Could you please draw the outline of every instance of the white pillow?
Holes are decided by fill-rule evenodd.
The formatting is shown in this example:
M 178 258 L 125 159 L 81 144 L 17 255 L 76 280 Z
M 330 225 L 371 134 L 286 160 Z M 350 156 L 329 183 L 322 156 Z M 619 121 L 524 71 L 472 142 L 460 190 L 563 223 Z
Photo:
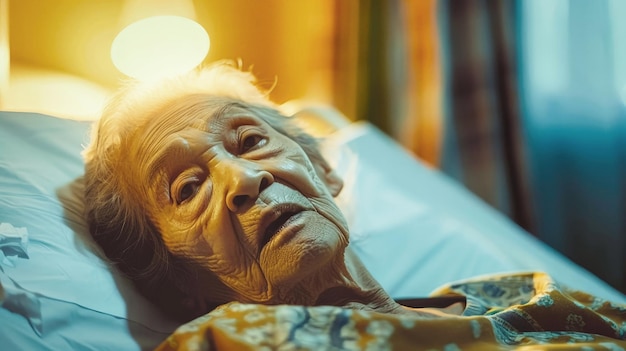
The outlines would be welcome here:
M 0 223 L 7 223 L 16 228 L 25 228 L 28 233 L 27 258 L 10 257 L 0 262 L 0 282 L 5 288 L 6 296 L 2 306 L 27 319 L 34 332 L 41 334 L 41 338 L 53 337 L 51 331 L 58 333 L 60 329 L 77 327 L 69 324 L 82 323 L 83 330 L 102 330 L 105 326 L 88 324 L 94 320 L 102 321 L 105 317 L 95 318 L 92 312 L 107 316 L 113 321 L 122 319 L 124 323 L 112 322 L 119 327 L 116 343 L 124 345 L 123 339 L 135 347 L 153 347 L 177 326 L 162 316 L 154 307 L 135 291 L 130 282 L 105 263 L 89 234 L 83 216 L 83 200 L 81 177 L 84 168 L 80 152 L 88 137 L 89 123 L 63 119 L 33 113 L 0 112 Z M 59 318 L 57 310 L 75 311 L 66 318 Z M 92 338 L 87 332 L 76 336 L 77 340 Z M 55 306 L 56 310 L 44 310 L 42 306 Z M 135 335 L 142 335 L 140 342 L 134 339 Z

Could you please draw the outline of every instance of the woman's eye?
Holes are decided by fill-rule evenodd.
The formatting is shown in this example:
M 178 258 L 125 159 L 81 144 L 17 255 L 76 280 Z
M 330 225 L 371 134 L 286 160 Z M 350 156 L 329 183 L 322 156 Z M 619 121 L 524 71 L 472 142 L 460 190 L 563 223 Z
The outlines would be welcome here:
M 245 137 L 242 142 L 241 145 L 242 152 L 247 152 L 257 147 L 261 146 L 265 144 L 266 140 L 263 136 L 259 135 L 252 135 Z
M 195 195 L 198 190 L 199 186 L 199 183 L 193 182 L 192 183 L 188 183 L 183 186 L 180 190 L 179 192 L 177 201 L 179 204 L 187 200 L 193 196 Z
M 185 170 L 184 170 L 171 180 L 170 187 L 170 201 L 176 205 L 180 205 L 194 197 L 198 193 L 200 188 L 205 184 L 208 176 L 206 170 L 199 166 L 195 165 L 191 165 Z

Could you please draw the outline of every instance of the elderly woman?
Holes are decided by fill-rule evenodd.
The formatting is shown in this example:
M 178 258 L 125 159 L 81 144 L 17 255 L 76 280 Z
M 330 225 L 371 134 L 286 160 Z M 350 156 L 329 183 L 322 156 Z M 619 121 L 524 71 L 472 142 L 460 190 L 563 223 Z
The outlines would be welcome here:
M 294 126 L 293 120 L 282 115 L 255 84 L 254 76 L 226 64 L 219 64 L 161 84 L 137 83 L 121 91 L 105 110 L 92 136 L 92 142 L 85 151 L 87 216 L 91 233 L 112 262 L 133 280 L 144 294 L 165 310 L 184 321 L 205 313 L 222 304 L 233 301 L 264 304 L 330 305 L 392 313 L 416 313 L 396 303 L 371 276 L 348 246 L 349 232 L 345 220 L 333 199 L 342 189 L 342 182 L 319 153 L 314 139 Z M 433 316 L 441 312 L 424 308 L 420 313 Z

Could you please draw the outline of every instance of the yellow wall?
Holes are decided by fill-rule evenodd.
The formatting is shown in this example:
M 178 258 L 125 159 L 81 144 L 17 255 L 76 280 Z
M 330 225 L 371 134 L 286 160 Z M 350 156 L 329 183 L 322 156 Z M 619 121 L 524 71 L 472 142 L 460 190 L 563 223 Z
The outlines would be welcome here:
M 245 68 L 251 66 L 265 87 L 271 86 L 276 78 L 278 83 L 271 96 L 278 102 L 305 97 L 320 100 L 330 101 L 333 31 L 333 0 L 278 0 L 248 1 L 196 0 L 197 18 L 211 36 L 211 49 L 206 61 L 225 59 L 241 59 Z M 112 40 L 120 29 L 118 23 L 124 1 L 118 0 L 12 0 L 9 5 L 11 54 L 12 61 L 31 64 L 75 74 L 113 89 L 123 76 L 115 68 L 110 60 L 109 51 Z
M 109 57 L 109 47 L 116 33 L 117 19 L 121 10 L 121 1 L 91 1 L 69 0 L 39 1 L 35 0 L 11 0 L 10 5 L 10 40 L 12 61 L 16 61 L 64 71 L 82 76 L 107 86 L 115 86 L 121 76 L 114 67 Z
M 0 108 L 2 105 L 8 88 L 9 62 L 10 58 L 9 49 L 8 22 L 8 0 L 0 0 Z

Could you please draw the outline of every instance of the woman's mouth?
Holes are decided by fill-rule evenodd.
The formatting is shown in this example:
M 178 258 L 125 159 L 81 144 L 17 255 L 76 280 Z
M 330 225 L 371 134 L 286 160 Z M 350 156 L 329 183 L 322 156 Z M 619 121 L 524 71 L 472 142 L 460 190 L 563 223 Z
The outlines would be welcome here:
M 288 211 L 283 213 L 269 224 L 266 229 L 262 238 L 260 245 L 261 249 L 270 242 L 272 238 L 286 228 L 296 215 L 300 213 L 300 211 Z

